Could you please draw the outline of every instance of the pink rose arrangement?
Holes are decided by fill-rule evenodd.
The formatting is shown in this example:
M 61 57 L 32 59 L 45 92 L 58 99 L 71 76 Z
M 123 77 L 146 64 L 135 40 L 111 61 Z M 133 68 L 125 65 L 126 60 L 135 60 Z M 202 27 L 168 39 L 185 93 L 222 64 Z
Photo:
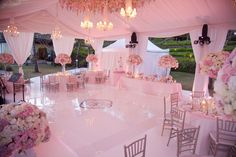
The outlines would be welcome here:
M 159 81 L 165 83 L 176 83 L 176 80 L 170 75 L 166 77 L 161 77 Z
M 0 107 L 0 157 L 8 157 L 12 155 L 17 152 L 21 152 L 25 150 L 29 149 L 41 143 L 41 142 L 45 142 L 49 141 L 50 135 L 50 131 L 46 117 L 46 114 L 39 109 L 34 105 L 24 102 L 20 104 L 5 104 Z
M 58 63 L 62 65 L 69 64 L 71 63 L 71 57 L 69 55 L 62 53 L 60 53 L 60 54 L 56 56 L 55 61 L 55 63 Z
M 14 64 L 14 60 L 12 55 L 8 53 L 1 53 L 0 56 L 0 63 L 9 64 Z
M 222 68 L 219 72 L 216 80 L 214 86 L 215 91 L 217 95 L 218 97 L 219 95 L 220 101 L 222 106 L 221 106 L 225 114 L 230 115 L 234 115 L 236 118 L 236 47 L 226 60 Z
M 86 58 L 86 61 L 89 62 L 93 63 L 97 63 L 98 60 L 97 56 L 93 54 L 89 54 Z
M 170 55 L 165 55 L 161 57 L 158 63 L 159 66 L 165 68 L 176 68 L 174 69 L 178 68 L 179 65 L 177 59 Z
M 216 78 L 219 70 L 221 69 L 225 61 L 228 57 L 230 54 L 230 53 L 226 51 L 222 51 L 220 52 L 214 53 L 210 53 L 205 56 L 204 57 L 200 63 L 200 73 L 209 75 L 210 78 Z
M 141 57 L 139 55 L 135 54 L 131 54 L 130 56 L 129 54 L 128 61 L 127 59 L 128 64 L 134 65 L 138 65 L 142 63 L 143 61 Z

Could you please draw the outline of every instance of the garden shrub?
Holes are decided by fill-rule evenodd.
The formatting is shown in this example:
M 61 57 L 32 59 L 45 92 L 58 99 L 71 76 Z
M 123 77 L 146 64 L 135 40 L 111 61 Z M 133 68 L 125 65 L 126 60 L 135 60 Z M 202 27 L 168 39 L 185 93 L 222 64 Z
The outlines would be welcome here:
M 179 63 L 179 67 L 177 69 L 173 69 L 173 71 L 186 72 L 191 73 L 195 73 L 195 70 L 196 64 L 194 59 L 186 58 L 182 58 L 178 57 L 180 58 L 175 58 L 177 59 Z
M 9 65 L 6 66 L 6 71 L 13 71 L 13 68 Z

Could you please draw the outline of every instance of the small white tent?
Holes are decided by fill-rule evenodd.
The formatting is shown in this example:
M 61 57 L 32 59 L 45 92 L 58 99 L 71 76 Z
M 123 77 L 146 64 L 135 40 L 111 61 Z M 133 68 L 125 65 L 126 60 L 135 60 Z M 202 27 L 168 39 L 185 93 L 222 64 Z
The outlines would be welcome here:
M 126 48 L 125 47 L 126 44 L 125 39 L 122 39 L 118 40 L 112 44 L 104 48 L 103 49 L 101 55 L 101 67 L 102 69 L 115 70 L 127 70 L 128 68 L 128 64 L 127 66 L 126 61 L 128 57 L 130 49 Z M 157 62 L 160 57 L 164 55 L 169 54 L 169 49 L 162 49 L 153 44 L 151 41 L 148 41 L 147 48 L 146 52 L 147 51 L 149 53 L 144 53 L 142 65 L 139 67 L 140 71 L 138 72 L 142 72 L 146 75 L 159 74 L 163 73 L 163 69 L 162 69 L 157 66 Z

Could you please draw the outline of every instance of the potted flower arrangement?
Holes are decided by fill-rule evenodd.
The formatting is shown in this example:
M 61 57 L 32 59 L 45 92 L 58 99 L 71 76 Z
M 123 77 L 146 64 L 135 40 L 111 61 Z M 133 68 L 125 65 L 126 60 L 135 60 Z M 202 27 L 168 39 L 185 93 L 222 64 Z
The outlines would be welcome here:
M 129 65 L 132 65 L 132 74 L 134 75 L 135 70 L 135 66 L 140 65 L 143 61 L 141 57 L 137 54 L 132 54 L 130 55 L 129 56 L 127 62 Z
M 46 114 L 34 105 L 24 102 L 20 104 L 5 104 L 0 107 L 0 157 L 9 157 L 25 151 L 32 148 L 37 145 L 38 145 L 42 142 L 46 142 L 49 141 L 50 135 L 50 131 L 46 117 Z
M 204 74 L 209 76 L 209 85 L 208 87 L 211 93 L 209 94 L 212 95 L 213 88 L 213 84 L 214 80 L 217 76 L 218 72 L 222 67 L 226 59 L 229 57 L 230 53 L 226 51 L 222 51 L 220 52 L 212 53 L 208 53 L 208 54 L 204 56 L 200 63 L 200 73 Z
M 92 70 L 93 70 L 94 66 L 94 64 L 98 62 L 98 59 L 96 55 L 94 54 L 88 54 L 88 57 L 87 55 L 86 60 L 89 64 L 89 69 Z
M 60 54 L 56 56 L 55 61 L 55 63 L 58 63 L 62 65 L 62 72 L 65 72 L 65 66 L 66 64 L 70 64 L 71 62 L 71 57 L 69 55 L 62 53 L 60 53 Z
M 162 56 L 158 62 L 158 65 L 161 67 L 166 69 L 166 78 L 168 74 L 168 68 L 176 68 L 174 69 L 178 68 L 179 65 L 177 59 L 170 55 L 165 55 L 163 56 Z
M 8 53 L 1 53 L 0 56 L 0 63 L 3 63 L 4 66 L 4 70 L 8 70 L 6 68 L 8 64 L 14 64 L 14 59 L 12 55 Z
M 236 117 L 236 47 L 234 50 L 226 60 L 222 68 L 219 72 L 216 80 L 214 86 L 215 91 L 217 96 L 219 96 L 220 100 L 221 107 L 225 114 L 230 115 L 234 115 L 232 116 Z

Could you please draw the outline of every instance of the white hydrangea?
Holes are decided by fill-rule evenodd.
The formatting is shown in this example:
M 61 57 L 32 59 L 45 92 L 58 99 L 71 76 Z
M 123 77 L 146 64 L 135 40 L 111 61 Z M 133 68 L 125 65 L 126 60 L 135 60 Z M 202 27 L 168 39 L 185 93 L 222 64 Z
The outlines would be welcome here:
M 235 93 L 236 95 L 236 76 L 231 76 L 228 83 L 229 90 Z

